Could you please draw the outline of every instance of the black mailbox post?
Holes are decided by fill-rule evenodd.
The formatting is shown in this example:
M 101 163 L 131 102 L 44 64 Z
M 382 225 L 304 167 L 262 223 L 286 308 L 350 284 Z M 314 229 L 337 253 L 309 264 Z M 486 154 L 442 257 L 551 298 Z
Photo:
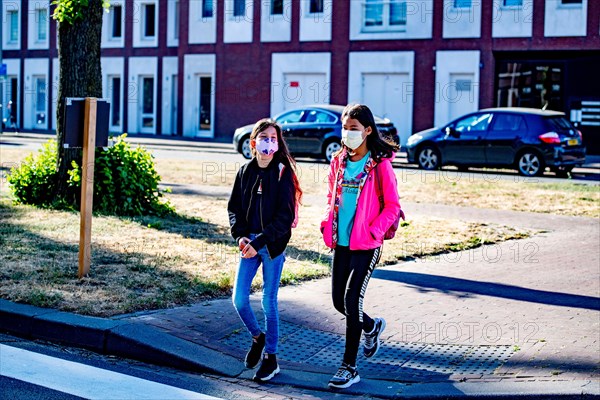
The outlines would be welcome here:
M 65 147 L 83 147 L 84 124 L 85 114 L 85 98 L 65 98 L 65 139 L 64 143 Z M 109 122 L 110 105 L 107 99 L 97 99 L 96 135 L 96 147 L 108 147 Z

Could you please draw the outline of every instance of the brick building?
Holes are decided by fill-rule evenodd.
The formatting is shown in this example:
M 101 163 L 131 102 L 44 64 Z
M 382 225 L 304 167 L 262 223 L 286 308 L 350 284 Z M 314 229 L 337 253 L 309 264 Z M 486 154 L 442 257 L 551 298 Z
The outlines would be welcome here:
M 320 102 L 342 104 L 358 101 L 370 105 L 377 114 L 390 118 L 398 128 L 403 143 L 412 132 L 443 124 L 469 111 L 492 106 L 526 106 L 561 110 L 579 124 L 589 145 L 599 142 L 600 132 L 600 0 L 194 0 L 111 0 L 110 12 L 104 15 L 102 46 L 103 93 L 111 102 L 110 131 L 164 135 L 175 135 L 229 141 L 235 128 L 297 105 Z M 55 128 L 56 98 L 58 85 L 57 30 L 49 0 L 2 0 L 4 62 L 8 71 L 3 84 L 4 118 L 12 111 L 23 130 L 49 131 Z

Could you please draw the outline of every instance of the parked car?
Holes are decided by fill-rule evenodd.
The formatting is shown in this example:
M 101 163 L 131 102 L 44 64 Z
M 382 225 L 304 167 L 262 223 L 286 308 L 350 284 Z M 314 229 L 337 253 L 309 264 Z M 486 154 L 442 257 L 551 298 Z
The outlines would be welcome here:
M 291 152 L 295 155 L 316 156 L 330 161 L 333 154 L 341 148 L 341 131 L 342 127 L 341 116 L 344 106 L 338 105 L 310 105 L 284 111 L 272 118 L 281 125 L 283 135 Z M 246 158 L 251 158 L 251 152 L 249 142 L 249 137 L 254 124 L 250 124 L 236 129 L 233 138 L 234 148 Z M 375 121 L 380 132 L 398 143 L 399 141 L 397 130 L 389 120 L 375 117 Z
M 582 141 L 582 134 L 570 123 L 562 112 L 514 107 L 516 108 L 490 108 L 471 113 L 461 117 L 440 128 L 434 128 L 413 134 L 408 140 L 406 146 L 409 163 L 416 163 L 422 168 L 428 170 L 437 169 L 444 165 L 456 165 L 459 169 L 471 167 L 505 167 L 517 169 L 520 174 L 527 176 L 542 175 L 547 167 L 559 175 L 566 175 L 576 166 L 582 165 L 585 160 L 585 147 Z

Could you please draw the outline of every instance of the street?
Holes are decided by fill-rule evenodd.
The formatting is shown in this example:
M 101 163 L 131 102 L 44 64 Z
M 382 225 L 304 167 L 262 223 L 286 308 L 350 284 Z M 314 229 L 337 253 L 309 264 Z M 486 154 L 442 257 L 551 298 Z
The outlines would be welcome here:
M 290 392 L 289 388 L 278 386 L 268 387 L 256 385 L 251 381 L 224 378 L 213 375 L 192 373 L 109 356 L 100 355 L 81 349 L 67 347 L 39 341 L 29 341 L 0 333 L 0 375 L 1 399 L 74 400 L 79 399 L 118 400 L 140 399 L 155 400 L 178 399 L 194 399 L 201 400 L 263 398 L 282 399 L 316 399 L 323 398 L 321 393 L 306 390 Z M 338 395 L 336 399 L 349 399 L 349 396 Z
M 541 177 L 525 177 L 518 175 L 515 170 L 470 169 L 469 171 L 459 171 L 453 167 L 446 167 L 438 171 L 426 171 L 418 169 L 416 165 L 408 164 L 404 153 L 400 153 L 393 163 L 396 168 L 401 169 L 406 176 L 419 176 L 422 182 L 441 180 L 454 181 L 463 180 L 467 181 L 480 180 L 491 182 L 502 180 L 529 183 L 549 183 L 566 181 L 583 184 L 600 184 L 600 156 L 588 156 L 592 163 L 584 168 L 574 168 L 571 179 L 557 177 L 550 172 Z M 132 136 L 127 139 L 134 145 L 142 145 L 151 151 L 157 159 L 198 160 L 221 163 L 233 162 L 242 164 L 247 161 L 234 150 L 232 145 L 227 143 L 200 142 L 187 140 L 138 137 Z M 15 148 L 29 150 L 33 152 L 38 150 L 44 142 L 55 136 L 36 134 L 21 134 L 5 133 L 0 138 L 0 146 L 7 148 Z M 328 166 L 324 161 L 308 158 L 298 158 L 297 161 L 300 169 L 312 170 L 316 169 L 326 171 Z M 11 166 L 4 165 L 0 155 L 0 168 L 6 169 Z

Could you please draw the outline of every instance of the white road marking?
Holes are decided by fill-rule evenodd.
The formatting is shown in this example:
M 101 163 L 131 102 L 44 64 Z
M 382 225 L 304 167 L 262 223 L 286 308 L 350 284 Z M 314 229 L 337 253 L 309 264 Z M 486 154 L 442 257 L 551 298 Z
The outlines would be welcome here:
M 74 362 L 48 356 L 25 350 L 0 344 L 0 375 L 5 376 L 72 395 L 89 399 L 108 400 L 139 399 L 149 400 L 184 399 L 192 399 L 205 400 L 217 398 L 171 386 Z

